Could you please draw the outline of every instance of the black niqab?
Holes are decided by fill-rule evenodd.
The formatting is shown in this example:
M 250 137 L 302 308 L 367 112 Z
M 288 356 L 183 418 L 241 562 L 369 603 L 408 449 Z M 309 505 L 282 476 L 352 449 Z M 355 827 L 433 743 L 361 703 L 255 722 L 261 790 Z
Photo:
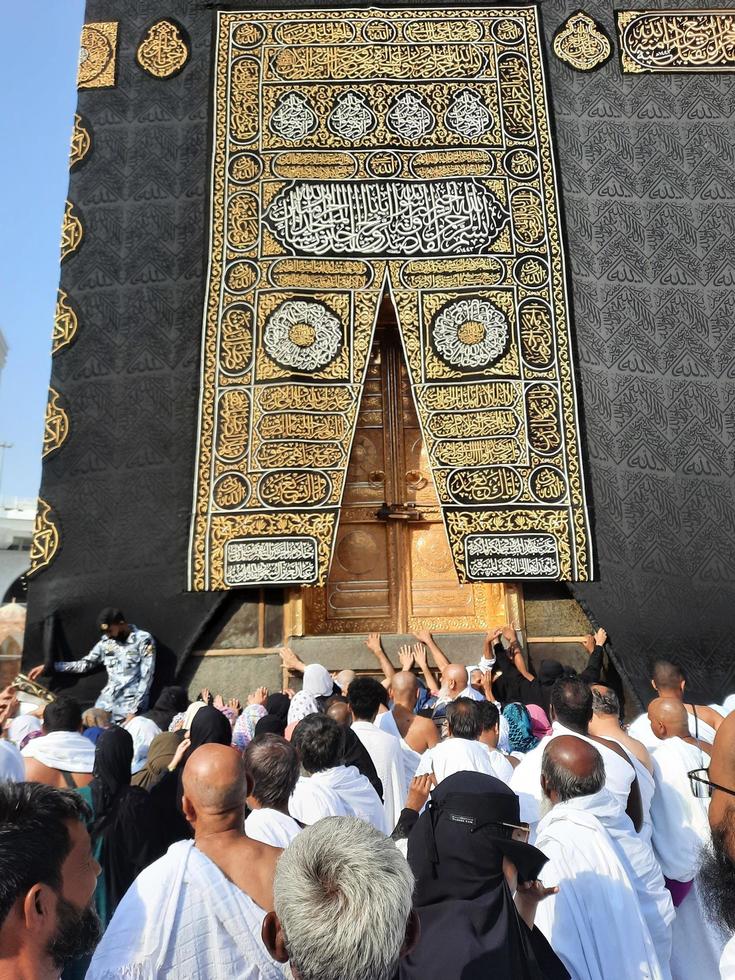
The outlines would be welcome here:
M 421 921 L 421 937 L 416 948 L 401 961 L 400 980 L 419 980 L 431 976 L 481 980 L 561 980 L 570 976 L 537 929 L 529 930 L 518 914 L 503 872 L 503 857 L 507 857 L 517 866 L 520 879 L 534 880 L 546 860 L 543 854 L 528 844 L 508 838 L 509 832 L 498 824 L 519 822 L 518 797 L 503 783 L 483 773 L 461 772 L 446 778 L 432 793 L 431 801 L 411 832 L 408 842 L 408 860 L 416 878 L 415 907 Z

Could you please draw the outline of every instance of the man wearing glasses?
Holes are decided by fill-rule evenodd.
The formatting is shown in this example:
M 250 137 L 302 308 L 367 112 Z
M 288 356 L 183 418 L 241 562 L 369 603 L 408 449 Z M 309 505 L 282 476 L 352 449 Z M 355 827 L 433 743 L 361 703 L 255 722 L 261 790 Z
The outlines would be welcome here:
M 712 751 L 709 767 L 689 772 L 692 794 L 709 798 L 709 823 L 711 828 L 712 846 L 703 861 L 699 878 L 705 904 L 709 912 L 731 938 L 725 947 L 720 962 L 720 980 L 735 978 L 735 713 L 731 713 L 719 727 Z

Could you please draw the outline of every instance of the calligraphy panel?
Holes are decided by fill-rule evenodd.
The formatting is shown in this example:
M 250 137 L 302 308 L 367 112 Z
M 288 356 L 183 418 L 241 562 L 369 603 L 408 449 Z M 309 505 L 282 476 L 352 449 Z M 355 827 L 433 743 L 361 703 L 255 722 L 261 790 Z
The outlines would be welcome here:
M 217 17 L 210 257 L 204 325 L 199 445 L 190 558 L 190 585 L 196 590 L 259 584 L 323 584 L 329 567 L 354 430 L 380 298 L 387 287 L 395 305 L 414 397 L 458 576 L 462 582 L 512 578 L 588 579 L 591 571 L 589 530 L 583 486 L 559 211 L 536 7 L 454 9 L 220 12 Z
M 731 10 L 701 10 L 696 10 L 616 11 L 622 68 L 624 73 L 664 72 L 735 72 L 735 12 Z

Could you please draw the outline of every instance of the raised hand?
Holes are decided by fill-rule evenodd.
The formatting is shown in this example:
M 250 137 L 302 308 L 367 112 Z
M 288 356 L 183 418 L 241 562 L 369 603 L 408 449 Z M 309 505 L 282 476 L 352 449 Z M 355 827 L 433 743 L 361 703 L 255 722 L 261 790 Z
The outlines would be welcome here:
M 377 632 L 369 633 L 365 643 L 368 648 L 374 655 L 379 656 L 382 652 L 381 635 Z
M 303 672 L 305 666 L 290 647 L 284 647 L 278 651 L 284 666 L 290 670 L 298 672 Z
M 414 632 L 414 638 L 421 643 L 429 645 L 433 640 L 433 636 L 431 632 L 427 630 L 419 630 Z
M 223 698 L 221 694 L 217 694 L 214 698 L 213 702 L 213 706 L 219 710 L 225 707 L 225 703 Z
M 269 693 L 266 687 L 261 686 L 249 695 L 247 699 L 248 705 L 264 705 Z
M 406 644 L 399 649 L 399 660 L 403 671 L 411 671 L 414 661 L 414 654 L 410 646 Z
M 427 659 L 428 655 L 426 647 L 421 641 L 413 645 L 413 656 L 416 663 L 422 670 L 427 668 L 428 664 L 428 660 Z
M 204 688 L 201 692 L 200 697 L 203 702 L 207 705 L 211 706 L 212 702 L 212 697 L 211 692 L 208 688 Z
M 436 784 L 436 779 L 433 772 L 420 776 L 415 776 L 412 780 L 409 787 L 406 800 L 405 807 L 419 813 L 425 805 L 432 789 Z
M 502 629 L 502 635 L 511 643 L 517 642 L 517 638 L 515 628 L 510 624 L 506 624 Z
M 168 766 L 169 771 L 174 771 L 178 766 L 180 764 L 185 753 L 191 747 L 191 738 L 185 737 L 178 746 L 172 759 Z
M 232 698 L 228 700 L 227 705 L 231 710 L 235 711 L 238 715 L 242 713 L 242 706 L 240 700 L 237 698 Z
M 488 633 L 488 639 L 493 646 L 495 643 L 503 633 L 503 627 L 497 627 Z
M 608 636 L 604 628 L 599 628 L 594 635 L 594 640 L 596 645 L 603 647 L 607 641 Z

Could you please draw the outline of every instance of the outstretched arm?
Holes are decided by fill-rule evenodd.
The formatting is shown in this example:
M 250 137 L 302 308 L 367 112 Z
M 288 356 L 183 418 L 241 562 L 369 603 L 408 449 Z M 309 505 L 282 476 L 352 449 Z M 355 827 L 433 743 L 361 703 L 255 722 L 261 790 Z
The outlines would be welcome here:
M 435 663 L 440 672 L 449 665 L 450 661 L 435 642 L 431 633 L 427 630 L 422 630 L 414 633 L 415 638 L 421 643 L 425 644 L 434 658 Z
M 102 644 L 104 642 L 99 640 L 88 654 L 76 661 L 60 662 L 53 662 L 54 671 L 61 673 L 67 673 L 85 674 L 93 670 L 103 662 L 104 652 Z
M 382 645 L 380 633 L 374 632 L 369 634 L 365 642 L 367 647 L 374 655 L 378 661 L 386 679 L 390 680 L 396 672 L 395 669 L 385 654 Z
M 439 687 L 433 674 L 428 665 L 426 646 L 422 643 L 416 643 L 413 649 L 414 658 L 421 671 L 429 691 L 437 691 Z

